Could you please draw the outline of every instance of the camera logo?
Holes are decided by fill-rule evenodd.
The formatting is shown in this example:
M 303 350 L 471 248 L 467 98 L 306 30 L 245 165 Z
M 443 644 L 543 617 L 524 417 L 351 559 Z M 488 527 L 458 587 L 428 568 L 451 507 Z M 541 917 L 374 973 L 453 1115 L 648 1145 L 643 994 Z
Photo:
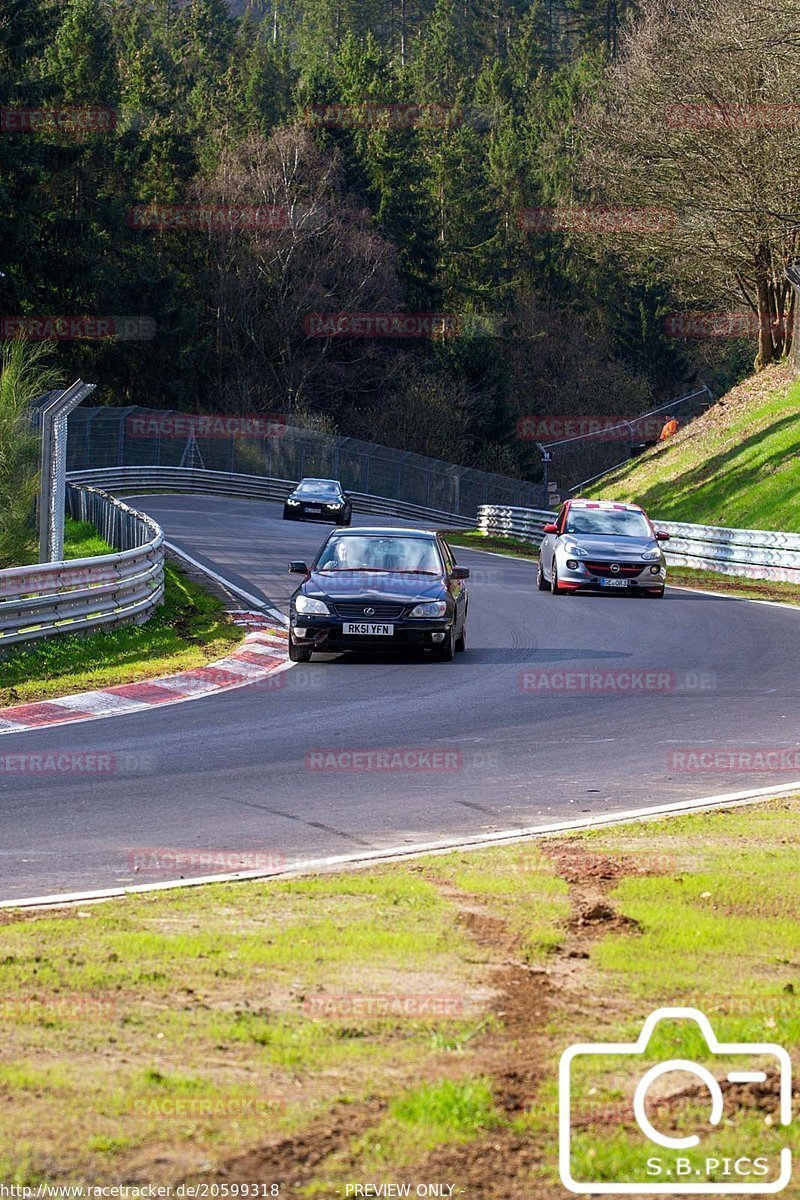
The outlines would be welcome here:
M 783 1129 L 791 1123 L 791 1061 L 785 1048 L 775 1044 L 719 1043 L 707 1017 L 695 1008 L 663 1008 L 648 1016 L 637 1042 L 574 1044 L 561 1055 L 559 1078 L 559 1153 L 561 1182 L 572 1193 L 595 1195 L 759 1195 L 780 1193 L 792 1180 L 792 1156 Z M 741 1088 L 753 1088 L 753 1098 L 774 1097 L 775 1115 L 761 1116 L 755 1107 L 746 1111 L 760 1116 L 756 1127 L 751 1118 L 743 1122 L 752 1141 L 754 1128 L 763 1129 L 762 1144 L 742 1146 L 732 1118 L 742 1115 Z M 652 1058 L 661 1046 L 675 1047 L 690 1046 L 693 1057 L 718 1056 L 717 1074 L 687 1057 L 670 1057 L 645 1070 L 643 1056 Z M 690 1086 L 670 1091 L 664 1077 L 691 1076 Z

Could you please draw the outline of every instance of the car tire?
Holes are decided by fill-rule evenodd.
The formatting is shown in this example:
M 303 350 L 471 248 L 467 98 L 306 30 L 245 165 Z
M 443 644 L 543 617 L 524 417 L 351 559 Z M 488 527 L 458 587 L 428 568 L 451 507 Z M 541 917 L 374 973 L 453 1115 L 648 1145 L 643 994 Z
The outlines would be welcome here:
M 456 643 L 454 625 L 450 627 L 447 639 L 438 650 L 437 657 L 442 661 L 448 662 L 453 660 L 456 648 Z
M 552 567 L 552 577 L 550 587 L 551 593 L 554 595 L 564 595 L 565 591 L 558 585 L 557 569 L 555 559 L 554 557 Z
M 465 618 L 460 633 L 455 642 L 455 652 L 462 653 L 467 649 L 467 635 L 466 616 Z
M 290 634 L 289 641 L 289 661 L 297 663 L 307 663 L 311 660 L 312 650 L 309 648 L 297 646 L 293 641 Z
M 541 559 L 540 559 L 538 564 L 537 577 L 537 589 L 540 591 L 550 591 L 550 584 L 547 580 L 544 574 Z

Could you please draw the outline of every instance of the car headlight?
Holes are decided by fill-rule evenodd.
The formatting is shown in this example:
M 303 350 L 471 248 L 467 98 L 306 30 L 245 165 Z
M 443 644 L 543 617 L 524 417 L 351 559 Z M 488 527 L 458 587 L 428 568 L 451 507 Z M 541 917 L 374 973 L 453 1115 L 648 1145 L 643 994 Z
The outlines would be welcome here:
M 304 614 L 329 615 L 329 610 L 325 603 L 319 600 L 303 595 L 298 595 L 295 600 L 295 608 L 296 612 Z
M 300 501 L 294 499 L 288 498 L 286 502 L 289 506 L 299 506 Z
M 342 507 L 342 502 L 335 502 L 333 503 L 326 503 L 326 507 L 330 509 L 338 509 Z
M 582 547 L 573 543 L 565 543 L 563 549 L 571 557 L 587 557 L 588 551 Z
M 444 616 L 447 610 L 447 605 L 445 601 L 441 600 L 439 601 L 429 602 L 417 604 L 411 611 L 409 615 L 412 617 L 424 618 L 425 617 L 439 617 Z
M 642 553 L 642 559 L 648 561 L 659 560 L 661 557 L 661 551 L 657 548 L 652 548 Z

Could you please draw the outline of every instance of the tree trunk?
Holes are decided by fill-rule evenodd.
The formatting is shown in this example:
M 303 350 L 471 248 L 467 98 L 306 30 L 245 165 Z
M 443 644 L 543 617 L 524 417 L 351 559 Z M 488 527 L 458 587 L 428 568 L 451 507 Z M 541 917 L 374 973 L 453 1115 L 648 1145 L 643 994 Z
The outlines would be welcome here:
M 780 325 L 784 314 L 776 312 L 774 287 L 768 279 L 760 279 L 757 286 L 758 338 L 758 350 L 754 365 L 758 372 L 781 357 L 782 340 Z

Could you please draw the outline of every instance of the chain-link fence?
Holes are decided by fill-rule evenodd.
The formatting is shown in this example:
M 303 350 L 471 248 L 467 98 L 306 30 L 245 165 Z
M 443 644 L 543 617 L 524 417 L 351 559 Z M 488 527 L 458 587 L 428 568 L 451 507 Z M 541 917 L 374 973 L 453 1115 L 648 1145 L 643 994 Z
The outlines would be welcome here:
M 712 401 L 711 391 L 705 385 L 698 390 L 637 416 L 607 424 L 597 420 L 598 428 L 587 433 L 539 444 L 546 455 L 549 480 L 556 483 L 553 491 L 557 493 L 551 500 L 574 493 L 657 442 L 669 418 L 674 417 L 677 427 L 681 427 L 706 410 Z
M 294 480 L 307 476 L 339 479 L 346 490 L 381 496 L 475 518 L 480 504 L 490 503 L 538 507 L 545 502 L 544 486 L 354 439 L 285 425 L 278 418 L 209 416 L 143 408 L 82 407 L 70 416 L 67 467 L 69 472 L 116 466 L 155 466 L 188 467 Z

